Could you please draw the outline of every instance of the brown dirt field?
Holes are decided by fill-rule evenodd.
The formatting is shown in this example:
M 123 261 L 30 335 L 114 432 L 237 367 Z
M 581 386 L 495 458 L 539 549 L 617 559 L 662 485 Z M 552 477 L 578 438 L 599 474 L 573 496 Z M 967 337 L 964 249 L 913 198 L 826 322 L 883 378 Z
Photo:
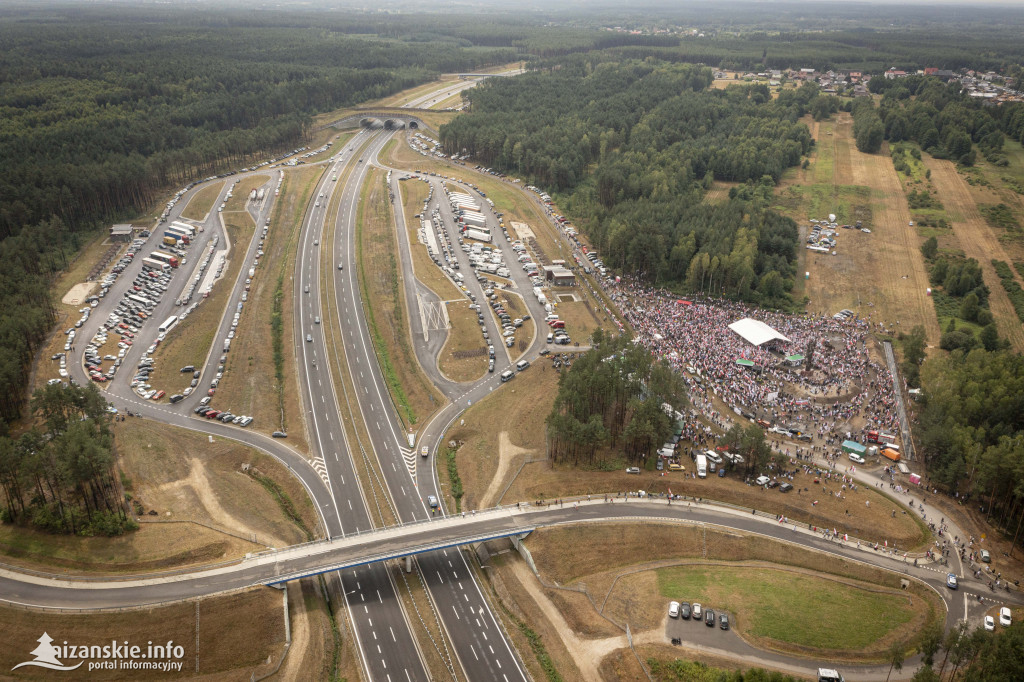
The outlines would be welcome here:
M 510 461 L 502 467 L 509 477 L 515 474 L 524 457 L 545 457 L 545 429 L 542 427 L 556 395 L 558 374 L 542 363 L 536 363 L 520 376 L 468 409 L 460 421 L 465 425 L 456 424 L 447 432 L 443 441 L 455 440 L 461 443 L 456 457 L 459 474 L 464 488 L 463 508 L 479 508 L 486 495 L 489 504 L 518 499 L 509 495 L 503 500 L 496 499 L 492 486 L 498 485 L 498 492 L 507 484 L 506 479 L 494 485 L 495 474 L 499 471 L 499 460 L 504 455 L 510 456 Z M 444 481 L 447 477 L 446 466 L 441 466 L 438 473 Z M 504 440 L 521 451 L 513 451 L 500 445 Z
M 861 539 L 880 542 L 886 540 L 902 549 L 913 549 L 926 541 L 926 535 L 914 517 L 897 512 L 895 519 L 890 513 L 897 506 L 870 487 L 861 487 L 856 491 L 845 491 L 842 498 L 831 496 L 821 490 L 824 483 L 815 485 L 812 477 L 801 473 L 795 475 L 793 485 L 810 488 L 808 492 L 797 494 L 795 490 L 787 494 L 748 485 L 737 479 L 712 477 L 701 479 L 688 478 L 681 472 L 669 472 L 664 476 L 658 476 L 656 472 L 644 472 L 639 476 L 627 474 L 622 470 L 609 472 L 554 468 L 549 461 L 528 463 L 506 494 L 505 501 L 530 501 L 570 496 L 615 494 L 619 491 L 644 489 L 649 493 L 666 493 L 670 488 L 672 493 L 712 500 L 717 500 L 785 516 L 795 523 L 823 527 L 833 527 Z M 828 490 L 838 490 L 840 486 L 828 485 Z
M 286 516 L 270 493 L 258 482 L 241 471 L 243 464 L 249 464 L 278 483 L 294 504 L 307 529 L 316 532 L 317 515 L 302 485 L 277 461 L 234 441 L 217 438 L 211 444 L 205 435 L 150 421 L 133 419 L 115 424 L 116 445 L 126 477 L 131 480 L 131 492 L 147 512 L 152 508 L 159 513 L 158 519 L 194 520 L 245 535 L 253 535 L 264 545 L 285 546 L 311 540 L 298 525 Z
M 193 220 L 199 221 L 203 221 L 214 206 L 214 204 L 224 186 L 225 181 L 221 181 L 212 183 L 195 193 L 190 200 L 181 213 L 182 217 Z
M 299 451 L 309 453 L 296 375 L 290 369 L 291 350 L 285 352 L 285 379 L 283 387 L 283 412 L 278 400 L 279 388 L 276 382 L 272 347 L 269 343 L 274 294 L 279 276 L 284 275 L 282 283 L 282 326 L 286 349 L 292 326 L 292 293 L 295 252 L 305 210 L 317 181 L 323 172 L 322 168 L 302 167 L 292 170 L 286 170 L 280 195 L 276 198 L 257 276 L 253 280 L 219 390 L 220 394 L 231 396 L 233 411 L 255 417 L 249 428 L 268 434 L 279 429 L 289 433 L 289 445 Z
M 129 645 L 141 646 L 144 652 L 148 642 L 163 644 L 170 641 L 184 649 L 181 672 L 172 675 L 242 682 L 270 671 L 283 653 L 285 638 L 282 597 L 280 591 L 260 586 L 244 592 L 202 599 L 198 603 L 198 675 L 196 671 L 197 611 L 195 601 L 155 608 L 89 615 L 61 613 L 45 613 L 0 607 L 0 618 L 5 625 L 5 646 L 0 653 L 0 666 L 7 670 L 28 659 L 41 633 L 45 631 L 58 643 L 93 646 L 128 640 Z M 104 670 L 91 673 L 104 679 L 125 680 L 166 679 L 168 672 L 130 670 Z M 16 679 L 52 679 L 54 675 L 36 668 L 21 668 Z M 61 663 L 73 665 L 79 660 L 63 657 Z M 87 659 L 77 675 L 82 677 L 89 664 Z
M 244 541 L 223 533 L 190 523 L 171 523 L 165 524 L 143 523 L 138 531 L 116 538 L 84 538 L 76 536 L 56 536 L 6 524 L 0 525 L 0 553 L 5 563 L 43 571 L 72 574 L 87 573 L 122 574 L 164 570 L 186 566 L 214 563 L 242 558 L 248 552 L 261 551 L 264 546 Z
M 831 166 L 832 184 L 838 194 L 846 194 L 846 188 L 870 187 L 871 235 L 855 231 L 839 231 L 836 256 L 812 253 L 803 248 L 805 266 L 801 269 L 811 272 L 809 280 L 801 282 L 809 300 L 808 310 L 828 314 L 847 307 L 873 319 L 909 329 L 918 324 L 925 327 L 930 345 L 937 345 L 940 333 L 933 306 L 925 293 L 929 284 L 923 259 L 919 250 L 921 240 L 914 229 L 908 227 L 910 216 L 902 186 L 885 148 L 877 155 L 862 154 L 852 146 L 849 116 L 843 113 L 832 125 L 831 149 L 826 148 L 830 140 L 819 140 L 818 159 L 812 166 L 822 165 L 817 181 L 825 181 Z M 806 209 L 796 214 L 799 223 L 806 225 L 807 214 Z
M 952 162 L 933 158 L 924 153 L 923 158 L 927 168 L 931 170 L 931 179 L 939 193 L 943 203 L 948 209 L 953 232 L 967 257 L 976 259 L 980 263 L 985 281 L 990 291 L 989 304 L 998 326 L 1001 335 L 1009 340 L 1015 350 L 1024 351 L 1024 329 L 991 263 L 992 258 L 1009 262 L 1012 258 L 980 212 L 969 186 L 960 175 Z M 1011 267 L 1016 279 L 1021 284 L 1019 274 Z
M 747 536 L 735 531 L 702 530 L 700 526 L 639 522 L 635 523 L 607 523 L 542 529 L 531 534 L 526 543 L 542 576 L 563 585 L 583 584 L 597 602 L 603 601 L 616 576 L 627 568 L 669 565 L 684 559 L 704 560 L 705 537 L 707 560 L 757 562 L 797 567 L 873 583 L 888 588 L 899 588 L 899 576 L 865 564 L 846 560 L 757 536 Z
M 574 344 L 585 345 L 589 346 L 591 336 L 596 329 L 603 326 L 607 332 L 615 325 L 606 319 L 606 314 L 603 308 L 595 307 L 592 298 L 580 301 L 569 301 L 558 303 L 554 310 L 562 321 L 566 323 L 565 327 Z M 551 346 L 553 352 L 573 352 L 575 345 L 569 346 Z M 546 325 L 542 325 L 542 330 L 545 336 L 549 331 Z M 572 292 L 578 294 L 583 293 L 577 289 Z
M 487 349 L 479 327 L 476 311 L 469 309 L 469 301 L 463 301 L 447 304 L 450 326 L 448 336 L 438 359 L 439 368 L 449 379 L 459 382 L 475 381 L 481 378 L 487 373 L 488 361 Z M 479 351 L 477 355 L 470 357 L 455 357 L 456 352 Z
M 398 413 L 407 427 L 428 421 L 431 415 L 445 403 L 444 398 L 428 380 L 420 368 L 411 346 L 411 339 L 407 322 L 407 310 L 396 251 L 397 247 L 387 189 L 384 184 L 384 173 L 375 170 L 370 173 L 360 204 L 356 238 L 363 303 L 378 359 L 384 357 L 384 375 L 398 409 Z M 397 382 L 404 394 L 404 398 L 397 394 L 393 382 Z M 388 373 L 387 364 L 391 367 L 392 377 Z

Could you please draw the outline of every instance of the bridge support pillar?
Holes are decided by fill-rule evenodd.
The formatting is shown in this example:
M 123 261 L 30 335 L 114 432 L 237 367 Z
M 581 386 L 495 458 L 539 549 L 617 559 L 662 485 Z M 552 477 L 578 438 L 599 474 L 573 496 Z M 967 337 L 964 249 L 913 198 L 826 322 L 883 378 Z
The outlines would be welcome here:
M 513 546 L 526 562 L 536 576 L 540 575 L 530 552 L 525 546 L 522 541 L 531 533 L 527 532 L 522 534 L 510 537 Z

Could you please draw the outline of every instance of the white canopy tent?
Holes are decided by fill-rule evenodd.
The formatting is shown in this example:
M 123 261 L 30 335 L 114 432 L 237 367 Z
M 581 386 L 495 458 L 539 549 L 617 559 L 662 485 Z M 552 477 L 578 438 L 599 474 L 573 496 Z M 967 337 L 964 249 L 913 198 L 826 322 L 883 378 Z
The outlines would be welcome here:
M 751 318 L 744 318 L 729 325 L 729 328 L 741 337 L 753 345 L 758 346 L 773 340 L 778 340 L 790 342 L 790 339 L 780 333 L 765 323 Z

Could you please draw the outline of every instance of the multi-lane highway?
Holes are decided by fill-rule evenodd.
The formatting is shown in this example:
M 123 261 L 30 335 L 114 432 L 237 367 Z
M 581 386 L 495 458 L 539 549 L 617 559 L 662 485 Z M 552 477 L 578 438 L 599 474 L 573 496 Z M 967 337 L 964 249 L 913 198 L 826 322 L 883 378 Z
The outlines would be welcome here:
M 312 462 L 286 445 L 259 433 L 193 417 L 191 410 L 206 392 L 198 391 L 176 406 L 143 401 L 129 388 L 129 369 L 157 336 L 155 322 L 144 326 L 107 391 L 112 402 L 149 418 L 240 441 L 278 457 L 302 481 L 317 508 L 327 541 L 206 571 L 138 581 L 70 584 L 47 578 L 0 572 L 0 588 L 8 601 L 47 606 L 97 607 L 167 601 L 321 572 L 337 572 L 359 647 L 365 675 L 372 680 L 429 680 L 440 671 L 428 671 L 386 559 L 415 551 L 418 567 L 463 676 L 471 680 L 526 680 L 523 666 L 456 545 L 473 539 L 564 522 L 655 516 L 727 526 L 771 536 L 787 536 L 771 524 L 709 508 L 688 509 L 633 503 L 583 505 L 578 509 L 520 509 L 454 519 L 426 504 L 428 494 L 442 500 L 433 459 L 445 430 L 465 408 L 500 387 L 499 374 L 512 363 L 477 282 L 467 275 L 466 286 L 483 306 L 487 328 L 497 351 L 496 371 L 469 385 L 450 382 L 437 371 L 435 360 L 447 331 L 423 328 L 417 306 L 421 301 L 438 303 L 436 296 L 414 277 L 398 176 L 410 173 L 395 168 L 390 182 L 412 335 L 428 341 L 413 343 L 421 365 L 451 402 L 416 432 L 413 446 L 394 407 L 372 345 L 357 276 L 356 226 L 360 192 L 381 150 L 394 132 L 363 130 L 327 161 L 304 217 L 293 276 L 293 340 Z M 270 176 L 266 201 L 246 204 L 258 227 L 249 243 L 235 245 L 234 258 L 244 258 L 202 372 L 202 387 L 214 376 L 232 315 L 240 301 L 263 226 L 272 207 L 276 169 L 255 170 Z M 533 361 L 544 344 L 540 323 L 545 311 L 530 293 L 532 288 L 489 208 L 483 206 L 493 235 L 537 329 L 523 356 Z M 215 234 L 223 247 L 227 236 L 213 210 L 189 252 L 190 263 L 172 280 L 170 289 L 150 315 L 158 320 L 181 311 L 173 304 L 187 285 L 187 274 Z M 907 572 L 941 589 L 942 576 L 930 568 L 898 567 L 892 559 L 790 532 L 786 539 Z M 138 259 L 123 273 L 83 329 L 91 331 L 111 312 L 142 266 Z M 453 238 L 456 227 L 440 178 L 427 177 L 434 191 L 427 214 L 436 208 Z M 355 459 L 365 457 L 379 466 L 381 481 L 360 481 Z M 409 103 L 408 107 L 442 99 L 474 83 L 462 81 Z M 344 422 L 350 416 L 363 422 L 369 442 L 351 442 Z M 355 393 L 335 384 L 333 368 L 344 361 Z M 68 364 L 76 382 L 88 381 L 81 362 Z M 395 517 L 399 527 L 380 535 L 380 518 Z M 185 196 L 167 221 L 173 221 L 201 185 Z M 463 274 L 473 273 L 464 253 L 455 249 Z M 163 230 L 154 232 L 143 252 L 153 250 Z M 424 444 L 432 455 L 422 459 L 416 452 Z M 215 207 L 234 183 L 229 177 Z M 162 368 L 165 376 L 179 368 Z

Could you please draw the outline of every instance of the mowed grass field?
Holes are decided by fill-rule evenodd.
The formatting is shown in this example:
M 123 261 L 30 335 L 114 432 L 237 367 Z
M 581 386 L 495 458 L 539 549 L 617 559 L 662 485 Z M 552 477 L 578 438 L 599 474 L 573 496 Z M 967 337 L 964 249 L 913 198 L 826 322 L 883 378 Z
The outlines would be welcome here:
M 872 586 L 842 582 L 811 574 L 765 568 L 736 568 L 725 566 L 687 566 L 660 569 L 655 572 L 660 595 L 667 600 L 698 601 L 707 608 L 728 612 L 732 617 L 732 625 L 753 643 L 776 648 L 788 645 L 805 649 L 868 653 L 884 651 L 881 645 L 899 628 L 904 628 L 915 617 L 915 600 L 897 591 L 879 591 Z M 927 602 L 918 602 L 919 606 L 927 606 Z
M 284 653 L 285 635 L 283 603 L 280 591 L 267 587 L 257 587 L 238 593 L 152 608 L 100 614 L 78 614 L 30 611 L 0 606 L 0 619 L 4 624 L 4 647 L 0 648 L 0 666 L 9 671 L 17 664 L 34 659 L 29 653 L 34 649 L 41 634 L 46 631 L 57 644 L 65 642 L 79 646 L 108 646 L 113 641 L 139 646 L 145 651 L 148 643 L 164 645 L 169 641 L 185 650 L 181 659 L 167 659 L 182 662 L 182 673 L 138 670 L 107 670 L 88 672 L 88 661 L 77 671 L 77 677 L 95 676 L 111 680 L 136 680 L 167 679 L 169 675 L 194 677 L 198 660 L 198 674 L 209 679 L 244 681 L 271 672 Z M 22 668 L 15 674 L 18 679 L 52 679 L 52 674 L 37 668 Z M 74 666 L 78 660 L 61 657 L 61 663 Z
M 470 309 L 468 300 L 446 303 L 450 325 L 448 336 L 439 356 L 438 365 L 441 371 L 451 380 L 461 382 L 473 381 L 481 378 L 487 373 L 488 363 L 487 347 L 482 335 L 476 312 Z
M 166 399 L 188 387 L 190 380 L 180 373 L 180 368 L 189 364 L 198 368 L 203 366 L 214 342 L 219 340 L 214 338 L 239 273 L 244 264 L 243 257 L 248 248 L 255 229 L 255 224 L 245 207 L 250 190 L 265 185 L 271 178 L 266 175 L 258 175 L 244 179 L 236 185 L 224 211 L 220 214 L 231 243 L 223 274 L 214 284 L 211 293 L 183 322 L 179 322 L 167 335 L 154 354 L 155 368 L 148 383 L 167 392 Z M 197 259 L 204 257 L 204 251 L 192 248 L 188 252 L 188 263 L 174 272 L 177 278 L 189 276 Z M 196 390 L 207 387 L 212 377 L 202 376 Z M 203 293 L 197 289 L 192 300 L 199 300 Z M 216 267 L 216 256 L 210 262 L 210 268 Z M 213 352 L 222 350 L 218 345 Z
M 190 198 L 189 202 L 181 212 L 182 217 L 193 220 L 199 221 L 203 221 L 212 209 L 225 183 L 224 181 L 220 181 L 211 183 L 197 192 Z
M 761 537 L 684 525 L 639 522 L 570 526 L 537 530 L 525 541 L 544 579 L 583 589 L 591 597 L 578 599 L 568 592 L 547 591 L 573 630 L 597 637 L 607 636 L 591 603 L 603 604 L 603 614 L 618 623 L 630 622 L 636 632 L 662 628 L 669 600 L 698 602 L 717 611 L 723 608 L 733 616 L 733 626 L 752 644 L 803 655 L 832 655 L 843 658 L 879 658 L 894 640 L 911 647 L 926 625 L 945 617 L 940 597 L 925 586 L 912 582 L 908 593 L 899 586 L 902 575 Z M 833 620 L 826 630 L 831 633 L 847 619 L 848 609 L 859 611 L 857 616 L 849 618 L 850 628 L 857 628 L 853 642 L 842 637 L 826 638 L 819 630 L 794 621 L 816 622 L 819 617 Z
M 442 395 L 429 381 L 420 368 L 412 348 L 398 257 L 396 251 L 398 247 L 384 173 L 374 170 L 369 175 L 361 195 L 356 230 L 356 241 L 361 295 L 369 329 L 382 371 L 398 413 L 407 427 L 424 422 L 446 402 Z
M 233 413 L 254 416 L 254 422 L 249 428 L 269 434 L 276 430 L 287 431 L 289 445 L 303 452 L 308 450 L 297 381 L 291 368 L 293 353 L 291 348 L 293 271 L 299 232 L 308 203 L 323 169 L 308 166 L 285 170 L 280 196 L 276 198 L 258 272 L 253 280 L 228 361 L 228 368 L 218 390 L 223 395 L 230 396 Z M 284 380 L 280 382 L 276 379 L 272 343 L 272 321 L 274 301 L 280 283 L 281 325 L 284 343 Z
M 879 154 L 863 154 L 856 149 L 852 137 L 852 119 L 849 114 L 839 113 L 830 120 L 811 125 L 817 143 L 809 169 L 789 169 L 776 193 L 777 208 L 794 218 L 801 227 L 799 273 L 810 272 L 809 280 L 798 278 L 794 293 L 808 297 L 808 311 L 830 314 L 847 307 L 863 316 L 908 330 L 919 324 L 925 328 L 929 345 L 938 345 L 940 331 L 934 309 L 926 293 L 929 283 L 920 245 L 923 240 L 909 224 L 911 217 L 902 183 L 889 158 L 887 144 Z M 826 218 L 829 213 L 835 213 L 840 224 L 863 220 L 863 226 L 872 230 L 871 235 L 854 230 L 838 230 L 836 255 L 814 253 L 803 248 L 810 218 Z

